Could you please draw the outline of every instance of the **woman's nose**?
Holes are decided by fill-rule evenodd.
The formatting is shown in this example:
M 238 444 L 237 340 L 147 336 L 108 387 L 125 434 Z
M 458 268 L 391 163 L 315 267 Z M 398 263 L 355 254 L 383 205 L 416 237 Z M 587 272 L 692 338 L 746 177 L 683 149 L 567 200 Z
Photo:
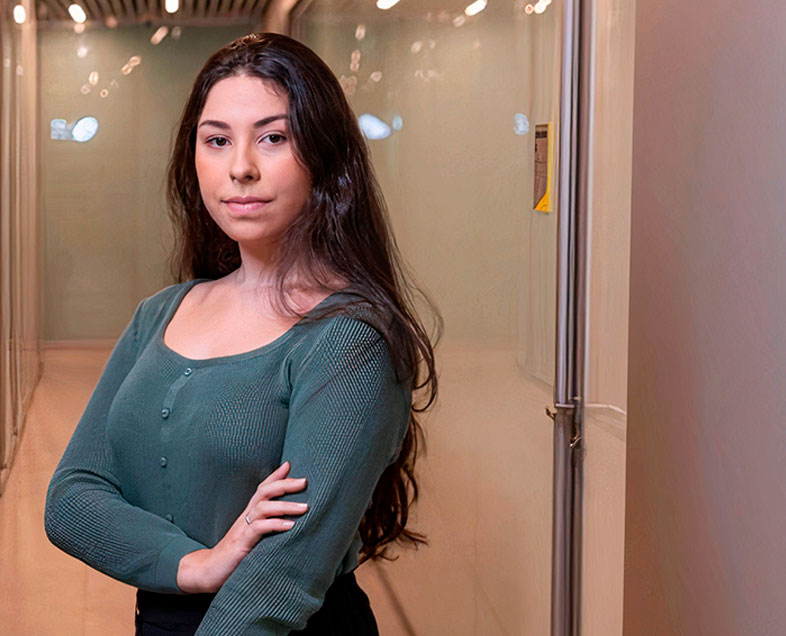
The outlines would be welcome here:
M 230 170 L 230 176 L 233 180 L 241 182 L 255 180 L 259 178 L 259 171 L 254 158 L 252 155 L 253 151 L 244 145 L 238 147 L 237 151 L 234 153 Z

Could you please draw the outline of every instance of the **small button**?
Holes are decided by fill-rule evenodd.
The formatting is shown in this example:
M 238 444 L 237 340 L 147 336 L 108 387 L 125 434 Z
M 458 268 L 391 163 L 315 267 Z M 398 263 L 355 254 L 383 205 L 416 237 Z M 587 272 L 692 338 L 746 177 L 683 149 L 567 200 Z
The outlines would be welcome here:
M 160 459 L 160 464 L 163 468 L 164 467 L 167 465 L 167 458 L 164 456 L 163 455 Z
M 167 521 L 173 522 L 173 515 L 171 514 L 167 514 L 166 517 Z
M 162 409 L 161 413 L 163 418 L 167 418 L 170 412 L 170 409 L 166 407 Z
M 192 369 L 190 368 L 186 368 L 183 375 L 188 376 L 192 373 Z

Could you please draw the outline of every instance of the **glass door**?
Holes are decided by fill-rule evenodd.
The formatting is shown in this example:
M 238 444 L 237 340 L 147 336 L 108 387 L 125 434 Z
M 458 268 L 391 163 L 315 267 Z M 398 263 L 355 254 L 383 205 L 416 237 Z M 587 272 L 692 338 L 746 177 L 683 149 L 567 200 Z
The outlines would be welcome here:
M 366 134 L 400 248 L 420 282 L 441 308 L 446 330 L 437 350 L 441 384 L 437 407 L 423 420 L 428 451 L 419 457 L 420 496 L 413 515 L 413 529 L 426 534 L 430 544 L 416 551 L 398 549 L 399 560 L 361 566 L 374 569 L 390 597 L 400 633 L 426 634 L 543 636 L 551 631 L 553 424 L 543 409 L 553 403 L 556 319 L 558 164 L 563 9 L 560 1 L 529 3 L 519 0 L 464 2 L 407 1 L 315 0 L 298 5 L 292 33 L 319 53 L 337 74 Z

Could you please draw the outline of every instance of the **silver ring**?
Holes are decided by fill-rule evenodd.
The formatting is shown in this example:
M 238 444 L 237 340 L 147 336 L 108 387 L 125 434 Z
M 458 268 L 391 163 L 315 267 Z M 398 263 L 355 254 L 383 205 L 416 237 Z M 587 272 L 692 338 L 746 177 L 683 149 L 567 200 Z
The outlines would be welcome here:
M 246 519 L 247 524 L 251 525 L 252 523 L 250 519 L 249 518 L 250 513 L 245 516 L 245 521 Z

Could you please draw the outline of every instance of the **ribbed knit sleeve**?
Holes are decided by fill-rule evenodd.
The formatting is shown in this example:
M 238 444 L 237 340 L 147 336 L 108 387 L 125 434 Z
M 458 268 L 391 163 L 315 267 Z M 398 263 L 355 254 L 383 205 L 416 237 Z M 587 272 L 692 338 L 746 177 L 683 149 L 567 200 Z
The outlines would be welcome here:
M 44 523 L 47 537 L 57 547 L 103 573 L 131 585 L 153 591 L 182 594 L 176 583 L 179 561 L 186 553 L 207 547 L 185 535 L 180 528 L 155 514 L 130 504 L 123 496 L 114 465 L 112 452 L 106 436 L 106 419 L 115 394 L 136 360 L 144 300 L 138 305 L 130 322 L 115 345 L 69 443 L 54 473 L 47 490 Z
M 309 508 L 305 514 L 288 516 L 296 522 L 291 530 L 264 535 L 218 591 L 195 636 L 231 635 L 236 636 L 283 636 L 306 626 L 308 618 L 320 608 L 327 592 L 354 537 L 382 472 L 395 458 L 408 424 L 411 401 L 409 383 L 397 383 L 390 354 L 383 336 L 371 325 L 349 316 L 332 317 L 298 368 L 292 370 L 288 423 L 281 460 L 291 462 L 290 477 L 307 477 L 306 490 L 281 496 L 278 500 L 308 502 Z

